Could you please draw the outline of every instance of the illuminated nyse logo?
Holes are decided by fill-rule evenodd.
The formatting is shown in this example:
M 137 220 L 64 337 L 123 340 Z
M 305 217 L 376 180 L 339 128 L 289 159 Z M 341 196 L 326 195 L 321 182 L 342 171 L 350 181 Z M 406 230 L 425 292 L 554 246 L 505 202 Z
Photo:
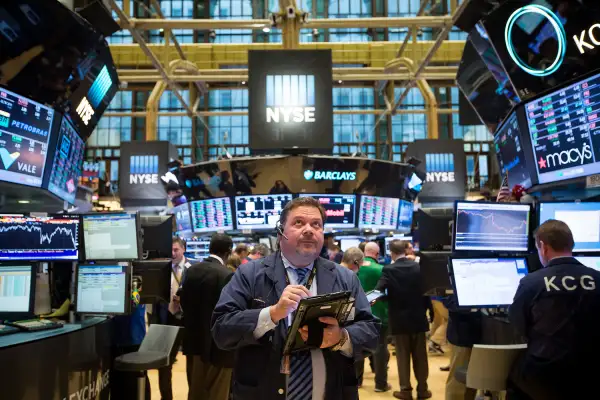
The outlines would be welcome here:
M 96 78 L 89 90 L 87 96 L 84 96 L 76 109 L 77 114 L 79 115 L 85 125 L 88 125 L 91 118 L 95 113 L 95 110 L 103 99 L 113 83 L 106 66 L 104 66 L 99 74 Z
M 158 164 L 159 158 L 155 155 L 139 155 L 130 157 L 130 175 L 129 180 L 130 184 L 159 184 L 159 177 L 158 173 L 159 169 Z
M 86 97 L 83 97 L 83 98 L 77 108 L 76 111 L 79 116 L 85 125 L 88 125 L 91 118 L 94 114 L 94 110 Z
M 548 154 L 544 157 L 540 156 L 538 164 L 540 170 L 547 168 L 553 168 L 558 166 L 564 168 L 574 165 L 583 165 L 586 161 L 593 158 L 592 150 L 589 144 L 584 143 L 582 149 L 576 148 Z
M 304 173 L 304 177 L 306 180 L 310 180 L 314 178 L 316 180 L 341 180 L 352 181 L 356 179 L 356 172 L 345 172 L 335 171 L 306 170 Z
M 444 153 L 440 154 L 426 154 L 426 182 L 455 182 L 454 163 L 454 155 L 450 153 Z
M 268 75 L 266 78 L 266 117 L 267 123 L 298 123 L 305 122 L 310 123 L 315 122 L 315 77 L 312 75 Z

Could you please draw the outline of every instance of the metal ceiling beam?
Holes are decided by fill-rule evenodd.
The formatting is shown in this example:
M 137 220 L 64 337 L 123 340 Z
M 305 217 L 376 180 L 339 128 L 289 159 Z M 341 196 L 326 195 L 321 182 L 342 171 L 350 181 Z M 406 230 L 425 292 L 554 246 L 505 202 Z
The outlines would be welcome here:
M 106 117 L 147 117 L 147 111 L 107 111 L 102 115 Z M 204 117 L 215 116 L 247 116 L 249 111 L 199 111 L 198 114 Z M 342 115 L 354 115 L 375 114 L 379 114 L 381 110 L 375 109 L 357 109 L 355 110 L 333 110 L 333 114 Z M 188 113 L 184 111 L 159 111 L 157 116 L 188 116 Z M 424 109 L 405 109 L 401 110 L 398 110 L 397 114 L 423 114 L 428 111 Z M 454 114 L 460 111 L 457 109 L 438 109 L 438 114 Z
M 432 28 L 445 26 L 452 21 L 450 16 L 421 16 L 417 17 L 388 17 L 332 19 L 328 18 L 320 19 L 310 19 L 301 27 L 309 29 L 348 28 L 391 28 L 414 27 L 430 27 Z M 134 28 L 142 31 L 164 29 L 184 29 L 203 30 L 226 29 L 249 29 L 258 30 L 266 27 L 271 28 L 271 20 L 267 19 L 241 20 L 193 19 L 129 19 Z M 127 28 L 121 22 L 121 26 L 125 29 Z

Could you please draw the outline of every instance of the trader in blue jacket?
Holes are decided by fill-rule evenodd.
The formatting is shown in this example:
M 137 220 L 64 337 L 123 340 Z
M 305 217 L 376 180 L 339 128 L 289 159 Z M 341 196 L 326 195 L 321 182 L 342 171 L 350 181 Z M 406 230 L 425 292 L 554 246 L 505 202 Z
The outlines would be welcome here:
M 237 400 L 324 400 L 341 400 L 358 399 L 358 384 L 354 368 L 354 360 L 361 360 L 376 348 L 381 323 L 372 315 L 369 303 L 355 274 L 337 264 L 319 257 L 324 241 L 323 227 L 326 217 L 325 211 L 318 201 L 310 197 L 302 197 L 289 202 L 282 211 L 278 227 L 279 251 L 265 258 L 242 265 L 222 293 L 213 314 L 212 330 L 216 345 L 225 350 L 238 352 L 234 369 L 233 398 Z M 306 297 L 349 290 L 355 299 L 355 308 L 351 311 L 347 322 L 341 327 L 335 318 L 320 318 L 325 325 L 321 348 L 294 353 L 291 357 L 284 357 L 282 352 L 289 325 L 300 300 Z M 299 331 L 305 342 L 308 337 L 308 329 L 304 327 Z

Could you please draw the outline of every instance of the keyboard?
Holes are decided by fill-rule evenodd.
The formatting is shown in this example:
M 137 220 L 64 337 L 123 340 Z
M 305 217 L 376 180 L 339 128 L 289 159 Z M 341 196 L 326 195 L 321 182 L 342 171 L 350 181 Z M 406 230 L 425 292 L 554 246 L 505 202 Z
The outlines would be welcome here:
M 6 335 L 19 332 L 21 331 L 17 328 L 11 326 L 0 324 L 0 336 Z
M 57 323 L 49 320 L 39 319 L 33 319 L 31 320 L 27 320 L 11 322 L 6 324 L 21 330 L 30 332 L 48 330 L 55 329 L 64 327 L 62 323 Z

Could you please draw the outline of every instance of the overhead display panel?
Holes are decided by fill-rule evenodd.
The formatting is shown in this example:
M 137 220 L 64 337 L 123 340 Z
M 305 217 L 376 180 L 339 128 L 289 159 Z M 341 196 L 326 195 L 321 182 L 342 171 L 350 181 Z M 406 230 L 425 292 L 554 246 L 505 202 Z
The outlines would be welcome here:
M 327 218 L 325 225 L 325 228 L 355 228 L 355 211 L 356 195 L 330 195 L 308 194 L 300 194 L 299 197 L 312 197 L 318 200 L 325 210 Z
M 38 187 L 42 186 L 43 174 L 46 160 L 54 113 L 53 109 L 0 87 L 0 180 L 29 186 Z
M 272 195 L 263 195 L 241 196 L 235 197 L 236 219 L 236 225 L 238 230 L 253 229 L 274 229 L 278 220 L 279 221 L 281 212 L 287 203 L 292 200 L 292 194 L 274 194 Z
M 530 146 L 527 129 L 523 132 L 520 125 L 518 115 L 522 108 L 511 113 L 503 123 L 494 136 L 494 141 L 496 153 L 502 176 L 508 176 L 509 187 L 512 188 L 516 185 L 520 185 L 527 189 L 533 185 L 532 180 L 533 164 L 530 153 Z
M 233 220 L 231 202 L 230 198 L 225 197 L 223 198 L 218 198 L 194 201 L 190 203 L 192 227 L 194 233 L 203 233 L 233 230 Z

